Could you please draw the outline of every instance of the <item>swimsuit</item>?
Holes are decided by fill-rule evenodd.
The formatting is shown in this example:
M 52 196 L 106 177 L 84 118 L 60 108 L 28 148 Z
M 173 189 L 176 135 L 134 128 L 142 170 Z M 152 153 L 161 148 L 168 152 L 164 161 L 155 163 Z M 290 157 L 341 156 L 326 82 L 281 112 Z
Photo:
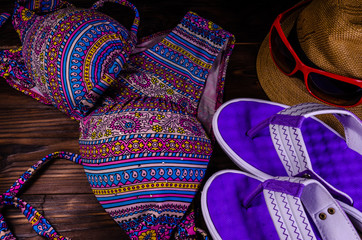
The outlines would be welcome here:
M 119 64 L 122 71 L 116 70 L 113 61 L 106 75 L 95 62 L 85 62 L 83 66 L 90 66 L 89 75 L 97 76 L 103 74 L 116 79 L 100 92 L 99 97 L 92 101 L 89 108 L 82 108 L 74 101 L 75 105 L 67 104 L 69 93 L 63 86 L 49 92 L 42 84 L 35 85 L 33 74 L 29 70 L 40 69 L 42 64 L 27 68 L 23 56 L 25 50 L 1 52 L 2 71 L 0 73 L 13 87 L 47 104 L 51 104 L 80 122 L 79 154 L 66 153 L 62 152 L 49 155 L 40 162 L 54 158 L 67 158 L 83 166 L 93 192 L 98 200 L 108 213 L 132 239 L 169 239 L 173 233 L 176 239 L 185 239 L 195 235 L 195 216 L 190 206 L 204 176 L 211 156 L 213 139 L 211 128 L 211 120 L 214 113 L 221 103 L 227 63 L 233 48 L 234 39 L 232 35 L 215 24 L 190 11 L 175 28 L 170 31 L 155 34 L 140 40 L 127 58 L 118 56 L 114 62 Z M 77 76 L 87 74 L 86 70 L 79 71 L 79 59 L 87 59 L 88 54 L 82 57 L 76 49 L 69 48 L 67 64 L 63 60 L 58 63 L 69 67 L 68 72 L 77 79 L 71 85 L 88 78 L 76 78 Z M 5 204 L 14 204 L 16 191 L 10 190 L 2 195 L 8 199 Z M 84 47 L 90 46 L 91 36 L 85 30 Z M 45 221 L 34 220 L 35 212 L 26 217 L 33 223 L 39 224 Z M 58 236 L 47 222 L 41 229 L 52 229 L 53 236 Z M 19 180 L 14 186 L 21 185 L 25 180 Z M 23 74 L 27 81 L 18 81 Z M 58 71 L 59 76 L 54 79 L 63 79 Z M 55 86 L 63 84 L 60 80 Z M 94 89 L 92 82 L 89 89 Z M 53 96 L 57 91 L 57 99 Z

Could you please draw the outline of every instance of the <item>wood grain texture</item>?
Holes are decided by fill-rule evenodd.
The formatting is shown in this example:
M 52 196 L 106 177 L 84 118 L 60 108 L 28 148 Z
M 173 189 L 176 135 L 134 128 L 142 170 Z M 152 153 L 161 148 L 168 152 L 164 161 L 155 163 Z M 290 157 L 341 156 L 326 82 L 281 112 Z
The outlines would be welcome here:
M 266 0 L 252 1 L 240 1 L 235 6 L 235 1 L 215 0 L 185 0 L 177 1 L 155 0 L 133 0 L 138 9 L 141 17 L 139 37 L 143 37 L 156 32 L 165 30 L 175 27 L 187 11 L 191 10 L 208 19 L 213 21 L 235 35 L 237 41 L 228 68 L 225 86 L 225 101 L 236 98 L 247 97 L 267 99 L 258 81 L 255 66 L 257 53 L 261 42 L 266 35 L 272 22 L 277 14 L 299 1 L 291 0 L 270 1 Z M 43 105 L 8 86 L 4 80 L 0 78 L 0 193 L 5 192 L 19 176 L 38 160 L 46 155 L 55 151 L 65 151 L 78 152 L 78 143 L 79 127 L 77 122 L 69 118 L 51 106 Z M 110 218 L 97 201 L 91 191 L 82 167 L 68 161 L 59 159 L 47 165 L 20 196 L 25 200 L 30 203 L 52 223 L 58 232 L 73 239 L 108 239 L 128 239 L 115 222 Z M 44 239 L 36 236 L 25 218 L 17 209 L 7 208 L 1 209 L 13 232 L 20 239 Z M 237 168 L 216 144 L 208 170 L 206 178 L 216 171 L 229 168 Z M 132 12 L 118 6 L 106 4 L 102 10 L 127 26 L 132 22 Z M 10 46 L 19 46 L 20 42 L 9 21 L 1 30 L 0 48 L 6 48 Z M 0 12 L 12 11 L 13 1 L 7 0 L 1 0 Z M 69 1 L 80 7 L 89 7 L 94 1 L 82 0 L 73 0 Z M 206 228 L 198 208 L 199 215 L 198 222 L 201 227 Z M 199 206 L 199 198 L 196 198 L 196 206 Z

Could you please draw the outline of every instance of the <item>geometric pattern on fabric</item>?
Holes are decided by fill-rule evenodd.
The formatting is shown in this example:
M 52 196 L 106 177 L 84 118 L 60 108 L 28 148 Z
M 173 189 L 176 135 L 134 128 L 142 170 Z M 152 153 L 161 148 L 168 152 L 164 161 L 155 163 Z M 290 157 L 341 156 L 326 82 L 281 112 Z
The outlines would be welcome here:
M 130 57 L 137 30 L 139 16 L 135 8 L 136 17 L 130 32 L 112 19 L 92 9 L 77 9 L 71 6 L 43 16 L 38 16 L 27 8 L 17 6 L 12 23 L 19 34 L 24 45 L 22 49 L 0 52 L 0 74 L 5 77 L 10 85 L 44 103 L 50 103 L 73 118 L 80 120 L 80 158 L 93 192 L 101 204 L 114 220 L 127 232 L 131 239 L 169 239 L 176 228 L 177 240 L 194 238 L 195 231 L 194 214 L 189 208 L 204 176 L 212 151 L 212 143 L 208 135 L 210 129 L 204 126 L 212 122 L 200 122 L 199 117 L 201 107 L 211 115 L 221 103 L 226 68 L 235 38 L 215 24 L 191 12 L 187 13 L 179 25 L 168 33 L 156 34 L 141 41 L 141 45 L 145 43 L 152 47 L 143 51 L 134 51 Z M 17 65 L 10 69 L 3 60 L 13 56 Z M 132 7 L 127 1 L 114 1 Z M 104 1 L 99 1 L 93 8 L 99 7 Z M 212 99 L 209 104 L 201 99 Z M 121 69 L 126 62 L 127 70 Z M 208 84 L 213 86 L 205 92 Z M 58 9 L 54 6 L 46 11 Z
M 77 119 L 85 116 L 104 92 L 119 74 L 135 44 L 139 16 L 137 9 L 125 1 L 120 1 L 121 4 L 132 7 L 136 14 L 135 25 L 131 27 L 134 32 L 130 32 L 112 18 L 93 9 L 78 9 L 71 6 L 43 16 L 38 16 L 30 10 L 18 5 L 13 16 L 13 24 L 20 36 L 23 46 L 22 53 L 29 76 L 33 81 L 39 92 L 60 110 Z
M 58 234 L 50 223 L 34 208 L 29 204 L 24 201 L 16 196 L 20 193 L 21 189 L 25 184 L 33 175 L 35 173 L 50 160 L 58 158 L 64 158 L 76 163 L 81 164 L 81 160 L 78 154 L 74 154 L 67 152 L 55 152 L 48 155 L 37 162 L 21 175 L 19 179 L 4 193 L 0 195 L 0 207 L 11 206 L 17 208 L 24 214 L 27 219 L 31 224 L 33 229 L 38 235 L 46 237 L 47 239 L 60 240 L 65 240 L 69 239 Z M 16 239 L 9 229 L 7 224 L 2 214 L 0 212 L 0 240 L 14 240 Z
M 169 239 L 172 232 L 180 222 L 192 201 L 204 176 L 212 151 L 212 146 L 201 124 L 191 115 L 180 111 L 173 111 L 173 107 L 166 100 L 142 97 L 137 100 L 128 101 L 114 105 L 107 113 L 93 114 L 81 122 L 80 153 L 85 172 L 93 192 L 100 203 L 110 215 L 128 234 L 131 238 L 140 239 Z M 162 103 L 155 107 L 147 107 L 148 102 L 157 103 Z
M 55 11 L 58 9 L 59 9 L 65 5 L 69 5 L 69 3 L 62 0 L 17 0 L 17 2 L 26 8 L 31 10 L 34 11 L 38 11 L 42 13 L 46 13 L 50 12 Z
M 191 114 L 195 114 L 199 111 L 201 98 L 209 93 L 205 90 L 207 84 L 214 84 L 215 88 L 210 91 L 215 94 L 212 96 L 207 96 L 215 101 L 208 111 L 214 112 L 222 101 L 226 67 L 233 46 L 234 38 L 231 34 L 212 22 L 203 18 L 192 12 L 188 12 L 182 20 L 176 27 L 166 34 L 162 36 L 156 35 L 152 37 L 158 40 L 158 42 L 145 51 L 133 54 L 130 57 L 129 67 L 132 73 L 126 76 L 122 75 L 120 81 L 129 89 L 141 95 L 162 97 L 181 105 L 185 110 Z M 140 44 L 149 44 L 150 39 L 143 39 Z M 224 54 L 223 59 L 218 59 L 220 54 Z M 133 74 L 136 70 L 137 74 Z
M 207 81 L 212 81 L 215 86 L 214 92 L 219 91 L 214 97 L 215 102 L 209 106 L 212 113 L 217 107 L 217 97 L 222 95 L 224 76 L 224 69 L 231 49 L 233 36 L 216 25 L 190 12 L 184 18 L 178 26 L 166 34 L 157 34 L 140 42 L 140 46 L 145 43 L 151 47 L 143 51 L 133 53 L 130 57 L 127 70 L 120 74 L 119 81 L 114 83 L 110 88 L 102 103 L 88 116 L 80 121 L 81 134 L 79 142 L 82 161 L 88 180 L 97 199 L 114 220 L 127 232 L 131 239 L 169 239 L 173 231 L 184 221 L 187 227 L 183 230 L 179 229 L 180 239 L 191 237 L 192 230 L 195 222 L 184 217 L 205 175 L 212 151 L 212 144 L 204 127 L 197 118 L 198 111 Z M 225 51 L 223 60 L 217 61 L 218 55 Z M 217 65 L 216 74 L 211 71 Z

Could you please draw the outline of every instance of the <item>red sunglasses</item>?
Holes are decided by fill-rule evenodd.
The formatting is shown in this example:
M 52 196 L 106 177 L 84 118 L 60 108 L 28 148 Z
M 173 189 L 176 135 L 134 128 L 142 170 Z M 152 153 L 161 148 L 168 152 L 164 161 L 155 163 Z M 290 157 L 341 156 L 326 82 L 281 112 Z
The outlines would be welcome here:
M 312 67 L 308 66 L 301 61 L 282 30 L 281 24 L 282 20 L 296 9 L 310 2 L 310 1 L 304 1 L 277 16 L 271 28 L 269 38 L 269 46 L 273 61 L 284 75 L 290 76 L 294 75 L 298 71 L 302 72 L 304 76 L 304 82 L 309 93 L 319 100 L 329 104 L 337 106 L 350 107 L 356 106 L 362 103 L 362 80 L 346 77 L 328 72 Z

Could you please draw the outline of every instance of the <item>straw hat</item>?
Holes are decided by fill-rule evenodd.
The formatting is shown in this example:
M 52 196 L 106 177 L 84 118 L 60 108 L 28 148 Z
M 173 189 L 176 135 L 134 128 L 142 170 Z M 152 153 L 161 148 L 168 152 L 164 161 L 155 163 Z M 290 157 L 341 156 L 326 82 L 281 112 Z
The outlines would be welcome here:
M 324 70 L 333 73 L 353 78 L 362 79 L 362 4 L 361 0 L 313 0 L 308 4 L 295 11 L 281 22 L 285 35 L 288 36 L 294 25 L 296 23 L 297 38 L 301 47 L 305 54 L 315 65 Z M 259 80 L 263 89 L 271 100 L 289 105 L 293 105 L 304 102 L 322 102 L 312 96 L 307 90 L 302 80 L 293 76 L 289 77 L 283 74 L 277 67 L 273 61 L 269 49 L 269 34 L 264 40 L 260 48 L 257 58 L 257 72 Z M 322 116 L 321 119 L 340 132 L 341 128 L 333 117 L 327 116 Z M 353 112 L 362 120 L 362 105 L 345 109 Z

